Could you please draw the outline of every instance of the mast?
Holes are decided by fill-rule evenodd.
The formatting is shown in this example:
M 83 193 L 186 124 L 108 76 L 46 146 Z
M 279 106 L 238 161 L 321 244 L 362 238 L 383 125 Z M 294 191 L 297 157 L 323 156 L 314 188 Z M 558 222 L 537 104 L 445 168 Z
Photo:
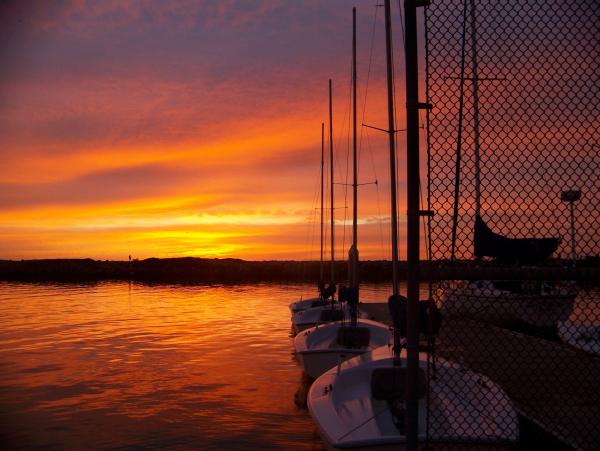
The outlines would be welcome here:
M 320 217 L 320 271 L 319 286 L 322 287 L 324 282 L 324 246 L 323 248 L 324 240 L 324 124 L 322 121 L 321 128 L 321 194 L 321 200 Z
M 353 30 L 352 53 L 352 67 L 353 73 L 352 77 L 353 85 L 353 247 L 357 248 L 357 168 L 357 72 L 356 49 L 356 9 L 354 6 L 353 11 Z
M 386 43 L 387 80 L 388 108 L 388 124 L 390 167 L 391 216 L 392 252 L 392 281 L 393 295 L 395 296 L 399 294 L 397 269 L 398 265 L 398 245 L 397 240 L 398 236 L 397 227 L 396 170 L 395 131 L 393 85 L 392 48 L 392 38 L 391 21 L 390 0 L 385 0 L 385 21 Z
M 356 46 L 356 9 L 354 6 L 353 11 L 353 28 L 352 51 L 352 63 L 353 117 L 353 215 L 353 222 L 352 235 L 353 239 L 349 254 L 349 284 L 352 292 L 351 323 L 353 326 L 357 326 L 357 313 L 359 294 L 358 262 L 359 258 L 357 243 L 357 198 L 358 186 L 357 163 L 357 94 L 357 69 Z
M 471 22 L 471 37 L 472 45 L 471 49 L 472 57 L 472 78 L 473 100 L 474 135 L 474 149 L 475 171 L 475 212 L 476 216 L 480 216 L 481 205 L 480 204 L 481 195 L 480 186 L 480 162 L 479 119 L 478 96 L 478 65 L 477 60 L 476 21 L 475 0 L 470 0 L 471 12 L 470 16 Z
M 334 271 L 335 267 L 334 244 L 334 199 L 333 158 L 333 144 L 332 111 L 332 80 L 329 78 L 329 136 L 330 158 L 330 179 L 331 187 L 330 191 L 331 225 L 331 267 L 330 282 L 331 286 L 335 286 L 335 276 Z

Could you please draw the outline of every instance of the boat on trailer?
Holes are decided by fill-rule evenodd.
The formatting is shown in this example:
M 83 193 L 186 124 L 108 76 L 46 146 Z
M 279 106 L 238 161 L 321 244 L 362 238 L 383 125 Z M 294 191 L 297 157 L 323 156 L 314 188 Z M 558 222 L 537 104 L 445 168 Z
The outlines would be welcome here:
M 538 327 L 552 327 L 558 322 L 566 320 L 572 312 L 572 307 L 576 296 L 574 289 L 570 286 L 557 286 L 544 281 L 536 284 L 517 283 L 487 280 L 448 282 L 440 286 L 436 291 L 436 300 L 443 315 L 448 317 L 453 316 L 465 317 L 488 323 L 500 325 L 508 325 L 514 323 L 523 323 Z
M 552 327 L 568 318 L 571 313 L 576 294 L 576 286 L 571 282 L 559 284 L 551 281 L 523 281 L 475 280 L 443 283 L 436 291 L 436 300 L 443 316 L 459 316 L 499 325 L 518 322 L 538 327 Z M 559 238 L 511 238 L 505 237 L 490 230 L 481 217 L 477 215 L 474 230 L 474 255 L 479 258 L 490 257 L 501 263 L 508 264 L 514 263 L 534 265 L 548 259 L 557 248 L 560 242 Z

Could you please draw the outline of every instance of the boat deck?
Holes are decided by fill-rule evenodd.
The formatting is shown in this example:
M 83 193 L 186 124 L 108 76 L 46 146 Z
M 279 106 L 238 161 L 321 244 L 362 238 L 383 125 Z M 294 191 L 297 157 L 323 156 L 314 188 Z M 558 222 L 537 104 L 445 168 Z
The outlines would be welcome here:
M 437 355 L 462 363 L 474 370 L 489 376 L 504 389 L 514 402 L 519 414 L 566 445 L 578 449 L 600 449 L 600 429 L 597 424 L 600 414 L 600 359 L 564 344 L 465 319 L 445 318 L 437 342 Z M 385 303 L 369 304 L 362 303 L 360 308 L 373 319 L 389 324 L 391 320 Z

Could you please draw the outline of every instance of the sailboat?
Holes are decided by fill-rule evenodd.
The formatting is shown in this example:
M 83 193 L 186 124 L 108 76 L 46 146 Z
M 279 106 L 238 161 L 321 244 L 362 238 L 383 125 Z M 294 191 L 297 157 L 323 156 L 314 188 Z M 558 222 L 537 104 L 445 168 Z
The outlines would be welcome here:
M 350 321 L 336 321 L 310 328 L 297 335 L 294 340 L 295 353 L 307 374 L 315 378 L 342 361 L 367 352 L 390 343 L 391 337 L 389 327 L 384 324 L 366 319 L 358 319 L 359 282 L 358 271 L 357 206 L 357 134 L 356 111 L 356 8 L 353 8 L 353 56 L 352 60 L 353 116 L 353 240 L 349 253 L 349 288 L 340 287 L 339 297 L 340 301 L 346 301 L 350 312 Z
M 328 298 L 334 294 L 332 289 L 324 286 L 324 122 L 321 125 L 321 176 L 320 199 L 320 254 L 319 277 L 318 287 L 319 293 L 318 297 L 311 298 L 294 302 L 289 305 L 290 310 L 292 314 L 309 309 L 310 308 L 327 306 L 329 303 Z
M 332 81 L 330 78 L 329 83 L 329 146 L 330 168 L 330 236 L 331 258 L 330 281 L 329 286 L 324 289 L 324 299 L 332 299 L 324 304 L 301 310 L 292 313 L 292 327 L 295 334 L 315 326 L 322 324 L 345 319 L 350 319 L 350 312 L 342 307 L 341 302 L 335 302 L 335 294 L 337 289 L 335 284 L 334 223 L 334 202 L 333 161 L 333 130 L 332 119 L 333 115 L 332 108 Z
M 506 325 L 522 323 L 541 328 L 554 326 L 556 323 L 567 319 L 571 313 L 576 294 L 575 288 L 571 282 L 560 284 L 548 281 L 508 281 L 477 280 L 473 281 L 448 282 L 437 289 L 437 300 L 441 305 L 441 313 L 446 316 L 461 316 L 499 325 Z M 474 253 L 476 257 L 493 257 L 497 262 L 534 265 L 542 262 L 551 256 L 561 241 L 557 238 L 508 238 L 493 232 L 478 214 L 475 221 L 474 238 Z
M 307 401 L 309 411 L 328 449 L 407 449 L 409 436 L 405 425 L 410 413 L 407 398 L 407 355 L 401 348 L 401 335 L 406 328 L 406 298 L 400 296 L 396 271 L 398 259 L 397 244 L 396 183 L 395 171 L 396 167 L 392 73 L 391 28 L 390 0 L 385 0 L 386 42 L 390 155 L 391 216 L 392 236 L 393 294 L 388 302 L 394 323 L 394 343 L 339 363 L 315 380 L 309 391 Z M 518 417 L 508 396 L 488 378 L 458 365 L 439 358 L 435 360 L 435 370 L 427 377 L 429 368 L 426 354 L 419 354 L 417 362 L 417 385 L 410 395 L 416 397 L 418 419 L 411 417 L 414 426 L 417 419 L 416 440 L 435 446 L 440 443 L 446 449 L 477 449 L 490 444 L 497 446 L 514 444 L 518 437 Z
M 523 323 L 537 327 L 553 327 L 556 323 L 567 319 L 571 312 L 576 293 L 574 285 L 570 283 L 560 285 L 553 282 L 473 280 L 475 281 L 445 282 L 436 291 L 436 300 L 444 316 L 460 316 L 500 325 L 509 325 L 515 323 Z M 473 237 L 474 253 L 475 258 L 489 257 L 502 264 L 537 265 L 548 259 L 556 250 L 561 242 L 560 238 L 508 238 L 492 231 L 482 218 L 481 207 L 481 196 L 478 83 L 475 2 L 471 1 L 471 38 L 474 137 L 475 183 L 475 217 Z M 458 193 L 460 181 L 460 157 L 457 161 L 452 240 L 452 257 L 454 261 L 454 254 L 458 213 Z M 462 122 L 462 84 L 459 118 L 458 154 L 460 149 Z M 464 52 L 463 50 L 461 72 L 461 84 L 464 79 Z M 463 48 L 466 37 L 463 29 Z

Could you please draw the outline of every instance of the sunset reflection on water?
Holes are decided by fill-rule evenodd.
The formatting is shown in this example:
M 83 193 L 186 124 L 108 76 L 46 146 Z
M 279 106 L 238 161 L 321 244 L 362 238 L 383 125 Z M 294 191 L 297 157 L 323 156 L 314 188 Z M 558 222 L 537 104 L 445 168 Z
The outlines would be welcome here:
M 302 381 L 301 370 L 293 359 L 288 304 L 302 295 L 312 295 L 315 290 L 311 285 L 193 286 L 152 286 L 114 282 L 83 285 L 32 284 L 0 283 L 0 300 L 3 312 L 0 322 L 0 397 L 1 441 L 14 447 L 102 448 L 111 447 L 189 447 L 207 449 L 323 449 L 307 410 L 295 405 L 294 396 Z

